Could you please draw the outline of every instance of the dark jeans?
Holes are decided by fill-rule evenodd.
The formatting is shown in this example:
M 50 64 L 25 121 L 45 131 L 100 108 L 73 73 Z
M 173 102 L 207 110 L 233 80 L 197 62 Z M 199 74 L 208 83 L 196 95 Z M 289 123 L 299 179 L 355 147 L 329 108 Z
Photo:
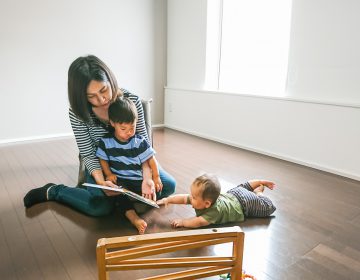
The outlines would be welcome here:
M 92 216 L 104 216 L 110 214 L 114 209 L 117 204 L 123 211 L 133 208 L 132 203 L 127 203 L 128 199 L 123 195 L 110 197 L 105 195 L 105 194 L 101 189 L 89 187 L 83 188 L 70 187 L 60 184 L 52 187 L 49 191 L 49 200 L 53 200 L 70 206 L 75 209 L 85 214 Z M 161 180 L 163 184 L 163 189 L 161 193 L 157 193 L 157 200 L 168 196 L 175 192 L 176 182 L 174 178 L 160 167 L 159 170 Z M 85 182 L 95 184 L 93 177 L 92 177 L 86 169 Z

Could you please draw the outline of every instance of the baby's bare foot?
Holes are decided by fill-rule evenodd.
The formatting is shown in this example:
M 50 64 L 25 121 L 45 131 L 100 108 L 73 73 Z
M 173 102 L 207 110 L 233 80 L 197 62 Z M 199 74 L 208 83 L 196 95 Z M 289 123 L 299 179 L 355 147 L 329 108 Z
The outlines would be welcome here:
M 265 187 L 263 186 L 265 185 L 261 185 L 259 186 L 252 191 L 257 195 L 262 195 L 263 192 Z

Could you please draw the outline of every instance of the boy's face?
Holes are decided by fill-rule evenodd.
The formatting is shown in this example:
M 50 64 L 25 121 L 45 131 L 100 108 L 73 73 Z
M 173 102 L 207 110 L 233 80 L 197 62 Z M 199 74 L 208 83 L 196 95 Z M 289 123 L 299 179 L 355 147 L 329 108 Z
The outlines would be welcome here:
M 126 142 L 133 136 L 134 136 L 136 129 L 136 121 L 135 121 L 132 123 L 115 123 L 111 121 L 110 122 L 113 127 L 114 127 L 115 131 L 115 136 L 118 140 L 122 142 Z
M 202 186 L 200 186 L 192 184 L 191 187 L 190 201 L 193 208 L 199 210 L 203 209 L 208 208 L 211 206 L 211 201 L 207 199 L 204 200 L 202 197 L 203 190 Z

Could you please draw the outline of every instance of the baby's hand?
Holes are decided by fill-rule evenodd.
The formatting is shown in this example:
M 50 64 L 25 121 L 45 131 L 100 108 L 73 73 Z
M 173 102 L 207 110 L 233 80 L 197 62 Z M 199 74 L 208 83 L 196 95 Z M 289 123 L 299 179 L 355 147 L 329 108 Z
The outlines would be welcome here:
M 106 181 L 110 181 L 115 184 L 117 183 L 117 178 L 115 174 L 111 174 L 107 176 L 106 177 Z
M 175 228 L 183 227 L 184 226 L 183 224 L 183 220 L 181 219 L 176 219 L 171 222 L 171 226 Z
M 150 199 L 154 201 L 156 201 L 156 198 L 155 187 L 154 183 L 152 179 L 144 179 L 142 183 L 142 196 L 146 198 Z
M 157 201 L 156 200 L 157 205 L 165 205 L 166 208 L 168 204 L 168 199 L 166 198 L 162 198 L 164 199 L 161 199 Z

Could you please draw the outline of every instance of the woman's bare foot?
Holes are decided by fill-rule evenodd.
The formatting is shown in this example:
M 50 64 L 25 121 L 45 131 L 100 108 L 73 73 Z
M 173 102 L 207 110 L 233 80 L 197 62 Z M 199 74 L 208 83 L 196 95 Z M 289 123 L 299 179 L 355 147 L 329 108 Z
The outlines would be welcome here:
M 147 227 L 147 222 L 146 224 L 145 220 L 141 219 L 134 210 L 128 210 L 125 214 L 125 215 L 129 220 L 137 229 L 139 233 L 140 234 L 144 234 Z

